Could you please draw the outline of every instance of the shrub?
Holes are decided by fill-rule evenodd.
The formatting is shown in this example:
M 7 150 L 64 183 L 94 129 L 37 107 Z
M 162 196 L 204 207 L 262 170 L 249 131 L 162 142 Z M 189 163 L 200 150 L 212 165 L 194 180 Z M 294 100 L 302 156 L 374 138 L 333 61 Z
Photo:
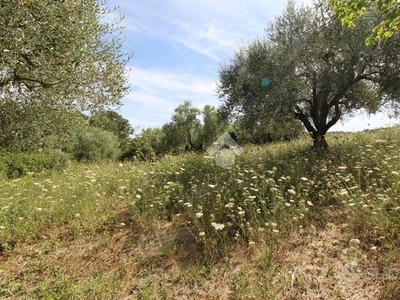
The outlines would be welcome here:
M 37 173 L 46 170 L 61 170 L 66 167 L 67 159 L 67 155 L 61 152 L 47 152 L 25 153 L 15 152 L 17 153 L 6 152 L 0 153 L 0 173 L 3 177 L 12 178 L 17 178 L 21 177 L 25 175 L 29 172 L 33 172 Z
M 92 126 L 86 126 L 82 131 L 76 132 L 71 145 L 67 152 L 70 152 L 75 159 L 79 161 L 90 161 L 113 160 L 117 158 L 119 154 L 119 144 L 118 137 L 112 133 Z

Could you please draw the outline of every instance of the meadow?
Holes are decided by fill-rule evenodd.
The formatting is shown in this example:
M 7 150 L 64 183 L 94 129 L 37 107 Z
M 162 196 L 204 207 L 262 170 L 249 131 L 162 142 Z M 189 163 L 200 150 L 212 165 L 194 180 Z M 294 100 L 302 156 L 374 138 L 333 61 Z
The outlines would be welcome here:
M 220 168 L 211 157 L 193 153 L 166 157 L 154 162 L 137 162 L 89 164 L 70 162 L 64 170 L 29 174 L 16 180 L 0 178 L 0 299 L 400 299 L 400 127 L 356 133 L 333 133 L 326 136 L 331 149 L 324 155 L 315 155 L 308 136 L 291 142 L 281 142 L 263 146 L 247 146 L 231 168 Z

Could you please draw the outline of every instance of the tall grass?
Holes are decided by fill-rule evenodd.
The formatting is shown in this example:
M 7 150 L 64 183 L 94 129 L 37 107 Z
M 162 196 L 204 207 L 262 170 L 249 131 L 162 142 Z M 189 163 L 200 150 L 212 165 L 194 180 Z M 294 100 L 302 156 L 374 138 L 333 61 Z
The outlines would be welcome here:
M 315 155 L 307 138 L 289 143 L 278 143 L 261 147 L 247 147 L 245 152 L 236 158 L 236 163 L 231 168 L 220 168 L 212 158 L 194 154 L 166 157 L 155 163 L 93 164 L 70 163 L 64 171 L 56 171 L 50 174 L 30 173 L 26 176 L 15 180 L 0 179 L 0 253 L 11 253 L 18 244 L 33 243 L 44 236 L 56 236 L 59 240 L 71 239 L 83 233 L 113 232 L 122 227 L 136 226 L 152 235 L 164 223 L 170 223 L 187 233 L 176 240 L 171 240 L 163 245 L 163 252 L 170 255 L 185 243 L 192 243 L 198 253 L 192 252 L 208 262 L 229 255 L 234 246 L 262 245 L 273 248 L 278 244 L 280 239 L 288 236 L 300 226 L 307 227 L 310 223 L 324 225 L 332 216 L 340 218 L 354 237 L 362 240 L 363 248 L 376 250 L 384 264 L 399 258 L 400 206 L 400 131 L 396 128 L 351 134 L 332 134 L 327 137 L 331 147 L 324 157 Z M 125 222 L 121 222 L 121 213 L 128 215 Z M 333 212 L 330 217 L 327 211 Z

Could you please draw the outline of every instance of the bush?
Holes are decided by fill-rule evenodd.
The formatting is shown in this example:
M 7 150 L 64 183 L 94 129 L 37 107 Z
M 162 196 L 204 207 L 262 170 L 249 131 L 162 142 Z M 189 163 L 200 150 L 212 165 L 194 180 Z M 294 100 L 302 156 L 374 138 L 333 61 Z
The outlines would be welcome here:
M 33 172 L 37 173 L 46 170 L 61 170 L 66 167 L 67 159 L 67 155 L 60 152 L 19 153 L 20 152 L 15 153 L 5 152 L 0 154 L 0 174 L 5 177 L 10 178 L 17 178 L 21 177 L 25 175 L 29 172 Z
M 79 161 L 90 161 L 113 160 L 117 158 L 119 154 L 119 144 L 118 137 L 112 133 L 92 126 L 86 126 L 82 131 L 76 132 L 69 150 L 68 148 L 66 152 L 70 152 L 75 159 Z

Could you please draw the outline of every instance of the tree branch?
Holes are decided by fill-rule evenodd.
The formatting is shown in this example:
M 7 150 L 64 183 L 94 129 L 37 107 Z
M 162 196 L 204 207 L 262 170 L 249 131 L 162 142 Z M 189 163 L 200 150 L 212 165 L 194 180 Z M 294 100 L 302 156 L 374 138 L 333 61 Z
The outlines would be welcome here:
M 305 114 L 303 112 L 301 108 L 297 105 L 296 104 L 295 111 L 295 118 L 301 121 L 306 128 L 306 130 L 310 133 L 315 133 L 316 131 L 316 130 L 312 125 Z
M 334 106 L 335 109 L 335 113 L 331 120 L 325 125 L 324 130 L 324 134 L 334 125 L 338 122 L 341 117 L 342 113 L 342 112 L 338 103 L 337 102 Z
M 18 82 L 22 82 L 26 81 L 40 84 L 43 88 L 49 88 L 55 85 L 57 83 L 49 83 L 42 80 L 40 80 L 32 78 L 20 76 L 15 74 L 13 78 L 13 80 Z

